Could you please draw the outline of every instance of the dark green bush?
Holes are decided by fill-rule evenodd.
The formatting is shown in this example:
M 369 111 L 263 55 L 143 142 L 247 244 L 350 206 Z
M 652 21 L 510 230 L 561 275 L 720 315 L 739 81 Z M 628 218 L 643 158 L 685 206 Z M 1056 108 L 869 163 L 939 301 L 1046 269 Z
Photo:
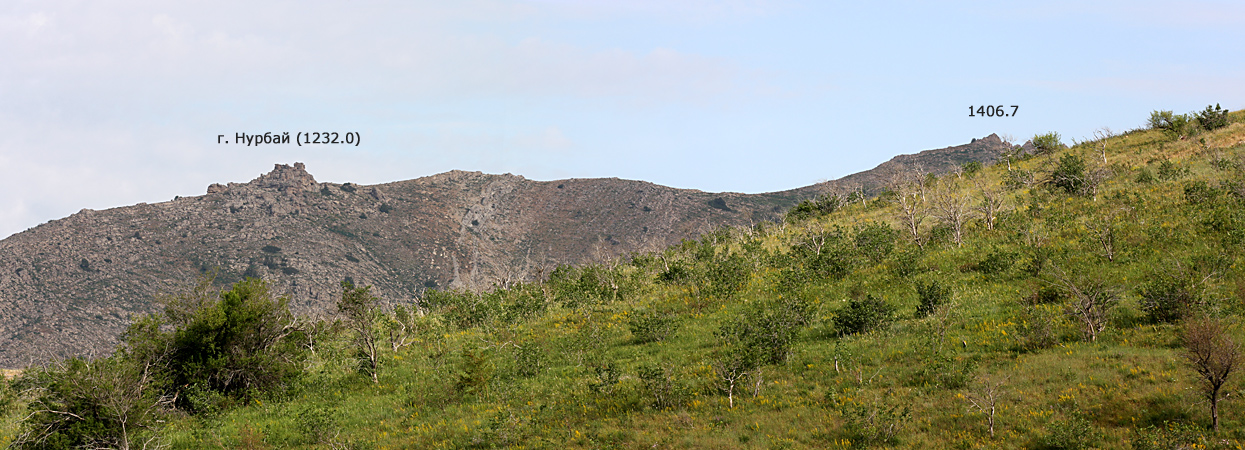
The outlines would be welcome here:
M 906 278 L 921 271 L 921 261 L 923 256 L 923 252 L 921 248 L 916 246 L 912 246 L 902 251 L 893 253 L 889 266 L 892 274 L 897 277 L 902 278 Z
M 1210 202 L 1216 199 L 1220 193 L 1218 189 L 1210 186 L 1206 181 L 1198 180 L 1199 181 L 1187 182 L 1184 186 L 1184 196 L 1187 203 L 1194 204 L 1200 204 Z
M 286 389 L 301 373 L 304 352 L 299 343 L 303 335 L 294 328 L 294 317 L 290 311 L 288 297 L 273 298 L 265 281 L 251 278 L 235 283 L 229 290 L 212 293 L 209 278 L 202 281 L 194 291 L 169 300 L 163 317 L 150 316 L 133 324 L 123 337 L 128 357 L 149 360 L 166 358 L 168 375 L 175 390 L 193 386 L 220 393 L 229 398 L 244 401 L 262 393 Z M 179 406 L 193 409 L 185 396 L 179 396 Z
M 839 310 L 833 320 L 836 329 L 840 335 L 848 335 L 864 333 L 887 326 L 893 319 L 895 308 L 882 299 L 876 298 L 871 294 L 860 300 L 853 299 L 849 301 L 847 306 Z
M 982 260 L 972 265 L 973 270 L 988 276 L 1003 274 L 1012 268 L 1018 256 L 1016 253 L 996 249 L 987 254 Z
M 918 305 L 916 311 L 916 318 L 923 318 L 933 313 L 940 306 L 946 303 L 951 297 L 951 289 L 942 285 L 936 280 L 932 280 L 925 282 L 919 280 L 914 284 L 918 295 Z
M 824 216 L 832 213 L 839 209 L 842 205 L 842 198 L 836 195 L 821 195 L 814 199 L 802 201 L 786 213 L 785 218 L 788 222 L 794 222 L 811 218 Z
M 1138 173 L 1134 180 L 1135 182 L 1145 184 L 1152 183 L 1158 180 L 1157 179 L 1152 172 L 1148 167 L 1143 167 L 1137 171 Z
M 698 293 L 703 298 L 711 298 L 724 299 L 733 298 L 735 294 L 746 286 L 753 269 L 749 261 L 738 254 L 732 254 L 728 256 L 707 262 L 707 266 L 704 270 L 704 275 L 698 282 Z
M 1164 130 L 1170 129 L 1173 125 L 1174 119 L 1175 117 L 1172 111 L 1159 111 L 1157 110 L 1152 112 L 1147 122 L 1147 126 L 1151 129 Z
M 1213 108 L 1209 105 L 1202 111 L 1196 114 L 1196 117 L 1199 125 L 1207 130 L 1213 130 L 1227 126 L 1229 124 L 1228 111 L 1221 108 L 1219 104 L 1215 104 Z
M 1157 170 L 1157 178 L 1164 181 L 1176 180 L 1187 175 L 1191 171 L 1186 167 L 1182 167 L 1168 160 L 1164 160 L 1160 164 Z
M 637 310 L 630 314 L 628 326 L 636 343 L 642 343 L 663 341 L 679 327 L 674 315 L 652 310 Z
M 1174 323 L 1190 315 L 1202 302 L 1196 287 L 1196 283 L 1188 273 L 1183 271 L 1174 273 L 1163 271 L 1159 271 L 1146 277 L 1146 281 L 1137 288 L 1140 306 L 1150 320 L 1155 323 Z
M 1050 176 L 1051 186 L 1067 194 L 1072 195 L 1081 194 L 1087 185 L 1086 178 L 1086 164 L 1083 158 L 1069 152 L 1061 157 L 1056 167 Z

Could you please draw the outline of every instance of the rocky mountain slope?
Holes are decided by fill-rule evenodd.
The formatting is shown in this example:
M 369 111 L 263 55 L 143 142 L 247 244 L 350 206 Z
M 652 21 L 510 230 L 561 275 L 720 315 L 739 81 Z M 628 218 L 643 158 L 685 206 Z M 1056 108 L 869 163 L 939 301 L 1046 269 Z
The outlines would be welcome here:
M 373 292 L 390 302 L 413 302 L 426 288 L 483 288 L 547 274 L 557 265 L 603 260 L 627 252 L 659 249 L 721 225 L 742 225 L 780 218 L 783 212 L 801 200 L 822 193 L 859 189 L 874 193 L 894 170 L 912 169 L 941 173 L 969 161 L 993 162 L 1008 148 L 995 135 L 968 144 L 896 157 L 873 170 L 795 190 L 762 194 L 714 193 L 671 188 L 640 181 L 613 179 L 528 180 L 520 176 L 455 171 L 417 179 L 370 186 L 317 182 L 301 163 L 282 165 L 248 183 L 212 184 L 206 195 L 97 211 L 87 210 L 36 227 L 0 241 L 0 367 L 16 367 L 64 355 L 108 352 L 133 315 L 155 311 L 161 295 L 186 289 L 203 273 L 216 270 L 221 284 L 249 276 L 268 278 L 278 292 L 290 296 L 298 312 L 315 314 L 331 311 L 343 279 L 374 286 Z

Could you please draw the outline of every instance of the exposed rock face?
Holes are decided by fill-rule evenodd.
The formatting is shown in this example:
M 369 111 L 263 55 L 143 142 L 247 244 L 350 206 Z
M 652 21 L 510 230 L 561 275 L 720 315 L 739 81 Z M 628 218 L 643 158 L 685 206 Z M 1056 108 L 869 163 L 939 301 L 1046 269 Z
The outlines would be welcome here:
M 276 291 L 290 296 L 297 311 L 307 313 L 331 311 L 344 278 L 373 287 L 373 292 L 392 302 L 411 302 L 425 289 L 455 287 L 482 289 L 507 280 L 528 279 L 538 273 L 548 274 L 557 264 L 589 262 L 631 251 L 656 250 L 722 225 L 743 225 L 777 218 L 798 201 L 821 192 L 859 185 L 870 191 L 881 178 L 864 173 L 796 190 L 754 195 L 674 189 L 645 182 L 615 179 L 577 179 L 543 182 L 517 176 L 455 171 L 418 179 L 370 186 L 316 182 L 301 163 L 277 166 L 249 183 L 212 184 L 205 195 L 99 211 L 86 210 L 0 240 L 0 367 L 14 367 L 70 354 L 108 353 L 133 316 L 159 310 L 158 295 L 186 290 L 203 272 L 218 270 L 221 285 L 249 276 L 270 279 Z M 989 146 L 990 136 L 972 144 L 898 158 L 882 165 L 917 164 L 935 172 L 973 160 L 991 162 L 1004 149 Z

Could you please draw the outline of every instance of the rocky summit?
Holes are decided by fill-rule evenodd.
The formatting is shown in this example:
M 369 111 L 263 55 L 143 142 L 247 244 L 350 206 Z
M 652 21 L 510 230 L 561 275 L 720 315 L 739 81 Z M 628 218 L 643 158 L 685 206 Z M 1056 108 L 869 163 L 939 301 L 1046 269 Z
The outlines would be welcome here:
M 211 184 L 205 195 L 99 211 L 85 210 L 0 240 L 0 367 L 15 368 L 67 355 L 108 353 L 133 317 L 158 310 L 162 296 L 187 290 L 202 274 L 216 272 L 219 285 L 250 276 L 265 278 L 303 314 L 330 313 L 344 279 L 373 287 L 373 292 L 389 302 L 414 303 L 425 289 L 481 289 L 546 275 L 557 265 L 606 260 L 627 252 L 657 250 L 722 225 L 743 225 L 781 218 L 782 213 L 800 201 L 825 192 L 878 191 L 890 173 L 903 169 L 942 173 L 970 161 L 993 162 L 1009 148 L 995 135 L 964 145 L 897 157 L 873 170 L 795 190 L 762 194 L 710 193 L 613 178 L 536 181 L 517 176 L 455 171 L 417 179 L 369 186 L 319 182 L 300 164 L 275 166 L 272 171 L 246 183 Z

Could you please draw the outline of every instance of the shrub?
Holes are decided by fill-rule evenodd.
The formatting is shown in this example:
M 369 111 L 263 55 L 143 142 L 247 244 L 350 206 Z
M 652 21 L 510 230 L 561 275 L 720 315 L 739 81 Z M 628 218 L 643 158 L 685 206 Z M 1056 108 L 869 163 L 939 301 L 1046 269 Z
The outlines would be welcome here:
M 1229 124 L 1228 111 L 1221 108 L 1219 104 L 1215 104 L 1213 108 L 1209 105 L 1202 111 L 1196 114 L 1199 125 L 1207 130 L 1213 130 L 1227 126 Z
M 473 344 L 467 344 L 461 349 L 459 361 L 454 374 L 455 378 L 454 389 L 461 396 L 478 395 L 484 392 L 488 387 L 493 378 L 495 368 L 491 356 L 491 351 L 487 348 L 480 348 Z
M 1152 112 L 1147 122 L 1147 126 L 1151 129 L 1166 130 L 1172 127 L 1175 116 L 1172 111 L 1159 111 L 1157 110 Z
M 971 161 L 961 166 L 961 169 L 965 176 L 971 178 L 980 171 L 983 167 L 982 163 L 977 161 Z
M 1069 153 L 1062 156 L 1050 177 L 1052 186 L 1070 195 L 1074 195 L 1082 193 L 1085 189 L 1087 185 L 1086 180 L 1086 163 L 1080 156 Z
M 905 425 L 911 421 L 912 417 L 910 406 L 904 402 L 875 401 L 871 405 L 849 399 L 840 404 L 840 412 L 845 423 L 844 430 L 854 447 L 858 442 L 864 447 L 875 445 L 893 446 L 898 443 L 898 438 Z
M 885 327 L 893 319 L 895 308 L 884 300 L 876 298 L 871 294 L 860 300 L 852 299 L 845 308 L 839 310 L 833 320 L 837 331 L 841 335 L 847 335 L 864 333 Z
M 903 251 L 893 253 L 890 265 L 891 273 L 895 276 L 901 278 L 906 278 L 917 273 L 922 269 L 920 265 L 923 253 L 920 247 L 913 246 Z
M 1009 171 L 1004 175 L 1003 184 L 1008 190 L 1018 190 L 1027 187 L 1033 183 L 1033 175 L 1031 171 L 1017 169 Z
M 460 328 L 466 329 L 481 325 L 496 317 L 500 309 L 500 305 L 488 302 L 484 296 L 465 290 L 429 290 L 424 293 L 422 302 L 427 308 L 440 312 L 448 322 Z
M 899 233 L 887 223 L 869 222 L 857 226 L 855 230 L 855 246 L 861 253 L 874 263 L 879 263 L 893 251 L 895 240 Z
M 1219 194 L 1219 190 L 1208 185 L 1207 181 L 1199 180 L 1193 182 L 1189 182 L 1184 185 L 1184 196 L 1187 203 L 1194 204 L 1200 204 L 1212 201 L 1217 198 Z
M 167 351 L 169 376 L 174 389 L 195 386 L 220 393 L 232 399 L 248 400 L 258 394 L 286 388 L 301 372 L 304 351 L 298 344 L 303 334 L 294 328 L 295 320 L 289 309 L 289 299 L 284 297 L 273 298 L 265 281 L 251 278 L 233 284 L 230 289 L 217 294 L 210 292 L 211 278 L 202 279 L 193 292 L 168 300 L 164 317 L 152 316 L 131 326 L 122 339 L 136 358 L 153 358 L 157 352 Z M 193 407 L 181 396 L 179 406 Z
M 1159 166 L 1157 170 L 1157 178 L 1164 181 L 1168 181 L 1178 179 L 1186 175 L 1190 172 L 1188 168 L 1180 166 L 1168 160 L 1164 160 Z
M 1164 450 L 1210 448 L 1216 448 L 1216 443 L 1212 436 L 1207 436 L 1202 427 L 1179 423 L 1165 423 L 1161 429 L 1152 425 L 1145 428 L 1137 429 L 1131 443 L 1134 450 Z M 1227 444 L 1225 440 L 1222 444 Z
M 630 314 L 628 326 L 636 343 L 642 343 L 663 341 L 679 327 L 672 314 L 648 310 L 637 310 Z
M 1155 182 L 1157 179 L 1152 172 L 1148 167 L 1142 167 L 1138 172 L 1138 173 L 1134 180 L 1136 183 L 1146 184 Z
M 1099 439 L 1099 434 L 1090 422 L 1078 413 L 1074 413 L 1066 419 L 1052 422 L 1048 428 L 1049 434 L 1043 439 L 1045 447 L 1049 449 L 1078 450 L 1092 448 Z
M 658 409 L 669 409 L 683 404 L 685 395 L 685 389 L 676 379 L 672 370 L 665 366 L 661 366 L 645 364 L 640 366 L 637 370 L 638 377 L 653 400 L 651 405 Z
M 1029 352 L 1035 352 L 1055 346 L 1059 341 L 1058 328 L 1059 313 L 1049 306 L 1043 305 L 1027 305 L 1019 317 L 1019 323 L 1016 340 L 1020 351 Z
M 812 317 L 812 309 L 808 302 L 798 297 L 787 297 L 781 300 L 754 303 L 745 313 L 723 325 L 717 333 L 721 347 L 731 349 L 731 353 L 746 354 L 750 364 L 770 364 L 781 363 L 787 359 L 793 340 Z
M 915 285 L 919 301 L 916 311 L 916 318 L 923 318 L 934 312 L 938 307 L 950 299 L 951 295 L 951 288 L 942 286 L 937 280 L 931 280 L 927 283 L 918 280 Z
M 785 216 L 786 221 L 793 222 L 826 215 L 833 213 L 842 206 L 842 199 L 836 195 L 829 194 L 819 196 L 812 200 L 804 200 L 787 212 Z
M 1046 154 L 1064 148 L 1064 145 L 1061 141 L 1061 137 L 1056 131 L 1041 135 L 1037 135 L 1032 138 L 1032 143 L 1039 153 Z

